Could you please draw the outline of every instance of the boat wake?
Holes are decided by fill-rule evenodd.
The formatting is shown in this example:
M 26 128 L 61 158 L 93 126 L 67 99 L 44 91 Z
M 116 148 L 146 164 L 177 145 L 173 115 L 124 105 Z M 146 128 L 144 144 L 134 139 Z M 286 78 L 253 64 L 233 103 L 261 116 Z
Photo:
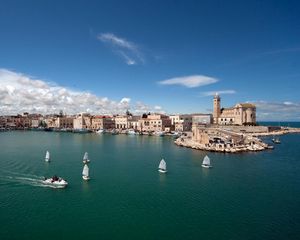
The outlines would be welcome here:
M 31 174 L 26 174 L 10 172 L 10 175 L 2 176 L 0 176 L 2 184 L 9 184 L 11 183 L 17 185 L 29 185 L 37 187 L 60 188 L 59 187 L 51 185 L 48 185 L 43 183 L 44 177 Z

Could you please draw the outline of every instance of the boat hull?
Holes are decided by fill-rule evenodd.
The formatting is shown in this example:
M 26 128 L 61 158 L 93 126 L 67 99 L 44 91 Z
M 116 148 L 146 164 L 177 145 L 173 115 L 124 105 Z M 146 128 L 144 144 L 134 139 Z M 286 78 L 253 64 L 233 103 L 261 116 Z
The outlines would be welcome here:
M 206 165 L 204 164 L 200 165 L 204 168 L 211 168 L 213 166 Z
M 167 173 L 167 170 L 159 169 L 157 170 L 161 173 Z
M 87 181 L 90 180 L 90 177 L 86 176 L 82 176 L 83 180 Z
M 65 188 L 68 184 L 64 179 L 60 179 L 56 181 L 53 181 L 52 178 L 48 178 L 50 179 L 47 179 L 43 181 L 42 180 L 43 184 L 48 185 L 55 186 L 53 187 L 60 188 Z
M 89 160 L 83 160 L 84 165 L 85 164 L 87 164 L 91 161 Z

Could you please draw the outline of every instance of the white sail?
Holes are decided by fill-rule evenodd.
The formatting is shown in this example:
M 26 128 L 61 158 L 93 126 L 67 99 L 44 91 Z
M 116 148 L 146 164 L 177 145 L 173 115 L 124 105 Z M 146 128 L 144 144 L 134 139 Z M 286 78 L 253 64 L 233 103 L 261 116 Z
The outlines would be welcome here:
M 210 166 L 210 158 L 206 155 L 204 158 L 203 163 L 201 164 L 205 165 Z
M 160 162 L 159 167 L 157 168 L 164 170 L 166 170 L 166 163 L 164 159 L 163 158 Z
M 45 161 L 49 161 L 50 159 L 50 155 L 49 151 L 46 151 Z
M 88 160 L 88 152 L 85 152 L 83 159 L 84 160 Z
M 89 169 L 88 165 L 85 164 L 82 172 L 82 175 L 88 177 L 89 175 Z

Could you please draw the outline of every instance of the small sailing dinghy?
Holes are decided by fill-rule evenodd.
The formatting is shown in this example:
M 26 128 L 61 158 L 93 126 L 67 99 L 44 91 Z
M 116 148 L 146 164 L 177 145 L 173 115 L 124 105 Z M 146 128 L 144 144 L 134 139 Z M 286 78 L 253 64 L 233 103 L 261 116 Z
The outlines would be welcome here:
M 272 140 L 275 144 L 280 144 L 281 142 L 278 136 L 276 139 L 274 136 Z
M 49 151 L 46 151 L 45 160 L 47 162 L 51 161 L 50 160 L 50 155 Z
M 90 162 L 89 158 L 88 157 L 88 152 L 85 152 L 83 159 L 83 163 L 86 164 Z
M 90 179 L 89 174 L 89 168 L 87 164 L 85 164 L 82 172 L 82 178 L 87 181 L 88 180 Z
M 69 183 L 60 177 L 58 177 L 55 175 L 52 177 L 47 179 L 46 177 L 42 182 L 47 185 L 51 185 L 57 188 L 63 188 L 67 186 L 68 184 Z
M 206 155 L 204 158 L 203 162 L 202 163 L 202 167 L 205 168 L 211 168 L 212 166 L 210 162 L 210 158 Z
M 166 167 L 166 163 L 164 159 L 163 158 L 160 162 L 158 169 L 158 171 L 162 173 L 166 173 L 167 171 Z

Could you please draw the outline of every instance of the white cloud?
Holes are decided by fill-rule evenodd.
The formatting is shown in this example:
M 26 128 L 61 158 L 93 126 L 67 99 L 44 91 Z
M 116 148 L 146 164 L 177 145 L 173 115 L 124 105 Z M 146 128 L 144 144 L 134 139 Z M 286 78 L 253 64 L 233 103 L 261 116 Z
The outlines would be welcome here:
M 111 33 L 100 33 L 102 34 L 98 34 L 97 39 L 103 42 L 109 44 L 111 48 L 112 47 L 114 52 L 116 53 L 124 59 L 126 64 L 129 65 L 134 65 L 145 62 L 145 60 L 142 53 L 137 45 L 123 38 L 118 37 L 115 35 Z
M 217 92 L 219 95 L 230 94 L 234 94 L 237 92 L 234 90 L 221 90 L 217 91 L 213 91 L 203 92 L 202 95 L 205 96 L 214 96 Z
M 0 115 L 9 115 L 25 112 L 46 114 L 57 113 L 62 110 L 68 114 L 75 114 L 81 112 L 89 112 L 95 114 L 123 114 L 128 109 L 132 109 L 133 112 L 139 112 L 142 110 L 152 111 L 153 107 L 147 106 L 140 102 L 133 107 L 131 107 L 131 99 L 128 97 L 124 97 L 119 101 L 110 100 L 106 97 L 100 97 L 88 92 L 76 91 L 51 83 L 15 72 L 4 69 L 0 69 Z
M 192 75 L 190 76 L 178 77 L 164 80 L 157 83 L 164 85 L 181 85 L 189 88 L 193 88 L 211 84 L 216 83 L 218 80 L 214 78 L 206 76 L 200 75 Z
M 127 48 L 127 49 L 135 51 L 137 49 L 136 45 L 130 42 L 125 39 L 118 37 L 111 33 L 103 33 L 98 35 L 98 39 L 104 42 L 108 42 L 112 44 L 123 48 Z
M 120 102 L 123 103 L 128 103 L 132 100 L 129 98 L 122 98 Z
M 124 59 L 127 65 L 134 65 L 138 63 L 134 60 L 134 59 L 130 57 L 122 51 L 119 52 L 119 53 Z
M 259 101 L 255 101 L 257 102 L 252 102 L 256 105 L 257 109 L 257 119 L 260 121 L 264 120 L 283 121 L 296 120 L 300 118 L 300 103 L 294 103 L 289 101 L 281 102 L 273 102 Z

